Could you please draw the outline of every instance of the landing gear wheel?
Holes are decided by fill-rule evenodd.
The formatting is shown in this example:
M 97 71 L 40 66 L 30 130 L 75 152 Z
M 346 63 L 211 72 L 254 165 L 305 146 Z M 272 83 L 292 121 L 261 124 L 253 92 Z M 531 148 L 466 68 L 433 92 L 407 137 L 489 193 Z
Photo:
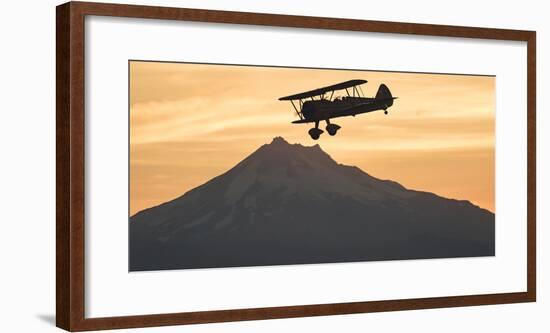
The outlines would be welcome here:
M 336 135 L 337 131 L 341 128 L 339 125 L 335 124 L 328 124 L 326 127 L 327 132 L 332 136 Z
M 324 131 L 318 128 L 311 128 L 308 132 L 308 133 L 313 140 L 318 140 L 320 136 Z
M 387 116 L 388 112 L 387 110 L 386 110 L 384 110 L 384 114 L 386 114 Z

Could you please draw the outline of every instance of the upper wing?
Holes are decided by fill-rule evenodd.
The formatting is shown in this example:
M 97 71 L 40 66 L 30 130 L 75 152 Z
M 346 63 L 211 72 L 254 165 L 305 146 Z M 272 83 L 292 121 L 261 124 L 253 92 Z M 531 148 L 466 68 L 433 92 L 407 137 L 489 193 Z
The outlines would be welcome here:
M 301 93 L 279 98 L 280 101 L 287 100 L 297 100 L 317 96 L 322 95 L 328 92 L 332 91 L 345 89 L 362 84 L 367 83 L 366 80 L 355 79 L 336 84 Z

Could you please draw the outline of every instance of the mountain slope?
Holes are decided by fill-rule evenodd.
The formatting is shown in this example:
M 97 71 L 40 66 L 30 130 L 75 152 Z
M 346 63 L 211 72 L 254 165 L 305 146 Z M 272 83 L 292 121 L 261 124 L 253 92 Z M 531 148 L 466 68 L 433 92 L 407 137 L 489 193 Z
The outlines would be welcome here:
M 409 190 L 395 182 L 374 178 L 356 167 L 346 166 L 337 163 L 317 145 L 310 147 L 289 144 L 283 138 L 275 138 L 270 144 L 264 145 L 227 172 L 169 202 L 140 212 L 130 218 L 130 271 L 145 270 L 314 263 L 494 255 L 494 214 L 468 202 L 443 198 L 431 193 Z

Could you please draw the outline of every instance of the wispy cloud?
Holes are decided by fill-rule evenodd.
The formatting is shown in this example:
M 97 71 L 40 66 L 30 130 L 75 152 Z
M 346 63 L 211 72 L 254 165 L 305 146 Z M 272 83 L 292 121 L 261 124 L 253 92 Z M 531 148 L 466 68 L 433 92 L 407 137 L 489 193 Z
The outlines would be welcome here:
M 491 210 L 494 206 L 493 194 L 494 182 L 494 78 L 469 76 L 297 69 L 133 62 L 131 66 L 131 106 L 130 111 L 131 171 L 131 211 L 135 211 L 173 198 L 230 168 L 261 145 L 267 143 L 275 136 L 283 136 L 289 141 L 309 145 L 314 144 L 307 134 L 308 125 L 289 124 L 297 117 L 289 104 L 276 99 L 281 96 L 352 78 L 363 78 L 369 81 L 363 92 L 374 96 L 379 84 L 386 83 L 398 99 L 386 117 L 382 112 L 334 120 L 343 127 L 336 137 L 324 135 L 319 142 L 324 150 L 340 162 L 356 165 L 383 178 L 394 179 L 410 186 L 476 202 Z M 465 180 L 455 174 L 462 169 Z

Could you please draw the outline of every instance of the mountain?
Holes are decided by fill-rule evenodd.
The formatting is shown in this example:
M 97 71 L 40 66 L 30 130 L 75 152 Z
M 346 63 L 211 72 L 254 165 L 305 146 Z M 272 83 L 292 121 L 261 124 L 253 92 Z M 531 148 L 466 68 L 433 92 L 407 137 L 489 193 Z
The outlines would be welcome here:
M 495 251 L 495 235 L 494 214 L 465 201 L 444 198 L 432 193 L 410 190 L 393 181 L 376 179 L 358 168 L 337 163 L 317 145 L 310 147 L 289 143 L 279 137 L 262 146 L 227 172 L 169 202 L 141 211 L 130 218 L 130 271 L 194 268 L 319 263 L 483 256 L 493 256 Z

